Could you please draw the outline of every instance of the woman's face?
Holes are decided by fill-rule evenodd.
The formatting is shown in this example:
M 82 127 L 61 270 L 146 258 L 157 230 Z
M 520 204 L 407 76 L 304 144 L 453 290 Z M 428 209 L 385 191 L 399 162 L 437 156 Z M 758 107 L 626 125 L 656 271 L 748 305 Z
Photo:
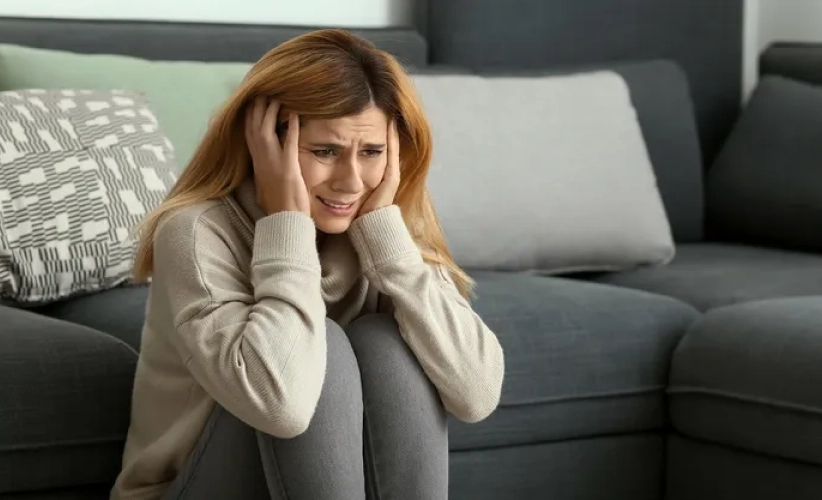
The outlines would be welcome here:
M 356 217 L 361 206 L 369 195 L 381 182 L 387 163 L 387 149 L 388 117 L 379 108 L 372 106 L 359 114 L 340 118 L 324 120 L 307 120 L 301 124 L 299 138 L 299 160 L 311 203 L 311 215 L 320 231 L 327 234 L 336 234 L 345 232 Z

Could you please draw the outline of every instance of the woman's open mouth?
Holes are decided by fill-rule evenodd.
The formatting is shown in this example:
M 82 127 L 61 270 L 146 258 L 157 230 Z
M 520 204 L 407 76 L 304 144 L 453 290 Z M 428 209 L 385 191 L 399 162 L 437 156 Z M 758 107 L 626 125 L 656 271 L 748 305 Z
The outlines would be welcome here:
M 333 200 L 328 200 L 321 197 L 317 195 L 317 198 L 324 206 L 329 212 L 335 215 L 341 216 L 342 215 L 348 215 L 352 212 L 356 202 L 347 203 L 343 203 L 339 201 Z

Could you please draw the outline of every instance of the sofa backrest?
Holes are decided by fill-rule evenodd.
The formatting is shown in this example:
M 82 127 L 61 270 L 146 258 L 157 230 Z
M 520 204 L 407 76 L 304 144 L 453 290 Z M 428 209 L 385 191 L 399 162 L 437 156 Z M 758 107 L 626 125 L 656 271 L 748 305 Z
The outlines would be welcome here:
M 622 75 L 628 85 L 657 178 L 659 187 L 672 228 L 675 240 L 679 243 L 701 241 L 704 235 L 704 167 L 693 103 L 686 75 L 677 64 L 667 61 L 651 61 L 614 66 L 612 69 Z

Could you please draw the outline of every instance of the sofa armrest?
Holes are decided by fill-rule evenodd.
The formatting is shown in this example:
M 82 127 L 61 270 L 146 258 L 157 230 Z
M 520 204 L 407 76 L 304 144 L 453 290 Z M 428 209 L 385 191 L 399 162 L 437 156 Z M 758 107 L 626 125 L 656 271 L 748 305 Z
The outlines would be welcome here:
M 762 52 L 759 58 L 759 71 L 761 76 L 770 75 L 781 76 L 814 84 L 822 85 L 822 43 L 799 43 L 779 42 L 770 45 Z
M 0 305 L 0 496 L 7 492 L 82 485 L 111 483 L 116 476 L 121 462 L 123 442 L 129 425 L 130 403 L 137 353 L 125 343 L 103 332 L 20 309 Z

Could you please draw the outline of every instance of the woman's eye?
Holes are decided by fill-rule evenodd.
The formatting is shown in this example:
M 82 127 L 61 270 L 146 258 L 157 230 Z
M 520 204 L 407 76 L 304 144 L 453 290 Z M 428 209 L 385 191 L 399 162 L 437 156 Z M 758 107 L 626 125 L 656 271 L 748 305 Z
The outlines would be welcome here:
M 330 149 L 322 149 L 320 150 L 316 150 L 312 151 L 313 154 L 319 158 L 323 158 L 323 159 L 332 157 L 335 153 L 335 151 Z
M 365 150 L 362 152 L 364 156 L 371 158 L 379 156 L 382 152 L 382 150 L 378 150 L 372 149 L 370 150 Z

